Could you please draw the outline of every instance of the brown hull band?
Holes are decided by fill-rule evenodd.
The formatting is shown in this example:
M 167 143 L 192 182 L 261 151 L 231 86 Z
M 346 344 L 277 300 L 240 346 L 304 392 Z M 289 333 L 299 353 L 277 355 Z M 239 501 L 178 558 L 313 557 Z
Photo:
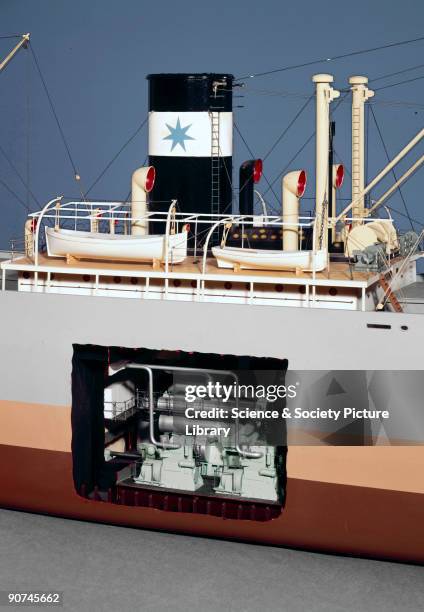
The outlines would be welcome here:
M 138 508 L 85 499 L 75 493 L 72 478 L 72 458 L 70 453 L 0 445 L 0 505 L 4 507 L 56 515 L 70 518 L 116 524 L 126 526 L 177 532 L 193 535 L 225 538 L 274 545 L 281 545 L 305 549 L 421 563 L 424 563 L 424 495 L 420 494 L 289 478 L 287 489 L 287 504 L 280 517 L 265 523 L 227 519 L 197 514 L 170 512 L 142 507 Z

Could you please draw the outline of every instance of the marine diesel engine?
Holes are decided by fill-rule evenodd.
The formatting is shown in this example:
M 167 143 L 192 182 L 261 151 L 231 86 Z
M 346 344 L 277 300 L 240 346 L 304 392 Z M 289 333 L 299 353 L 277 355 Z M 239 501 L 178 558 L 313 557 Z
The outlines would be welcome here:
M 282 503 L 284 498 L 285 476 L 285 449 L 284 432 L 280 424 L 257 418 L 270 412 L 263 403 L 247 397 L 207 398 L 197 399 L 187 398 L 187 388 L 206 380 L 210 383 L 231 378 L 233 373 L 223 373 L 188 370 L 181 372 L 149 371 L 149 366 L 139 366 L 137 382 L 114 382 L 105 389 L 105 415 L 111 416 L 111 405 L 115 409 L 114 418 L 107 420 L 124 423 L 129 419 L 134 424 L 134 441 L 132 450 L 117 451 L 110 447 L 105 450 L 106 458 L 127 457 L 131 462 L 131 474 L 125 473 L 126 481 L 131 480 L 132 486 L 178 491 L 199 495 L 228 496 L 252 500 Z M 141 382 L 140 373 L 148 382 Z M 250 416 L 238 419 L 238 415 Z

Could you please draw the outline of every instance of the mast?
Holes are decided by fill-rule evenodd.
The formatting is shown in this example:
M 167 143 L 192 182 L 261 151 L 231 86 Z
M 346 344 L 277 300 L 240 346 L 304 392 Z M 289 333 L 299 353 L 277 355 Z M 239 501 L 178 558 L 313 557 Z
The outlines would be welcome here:
M 333 142 L 335 134 L 335 122 L 331 121 L 329 124 L 329 140 L 328 163 L 329 180 L 328 199 L 328 204 L 329 214 L 331 218 L 335 217 L 335 202 L 333 184 L 334 166 L 333 168 L 334 152 L 334 146 Z M 333 228 L 331 232 L 331 236 L 330 247 L 331 249 L 331 244 L 335 239 L 335 228 Z
M 317 249 L 326 248 L 328 242 L 327 229 L 328 206 L 329 172 L 328 164 L 329 152 L 329 106 L 332 101 L 340 96 L 340 92 L 332 88 L 330 84 L 334 80 L 332 75 L 326 74 L 318 74 L 313 76 L 312 80 L 316 85 L 316 203 L 315 238 L 314 242 Z
M 352 199 L 355 203 L 352 216 L 355 218 L 363 218 L 365 215 L 365 206 L 363 193 L 365 185 L 365 135 L 364 107 L 367 100 L 374 96 L 374 91 L 367 88 L 368 78 L 363 76 L 353 76 L 348 79 L 351 85 L 352 97 L 352 168 L 351 172 L 352 180 Z M 352 223 L 353 226 L 361 224 L 362 220 L 357 220 Z
M 26 48 L 28 45 L 30 37 L 30 33 L 29 33 L 22 35 L 21 39 L 18 43 L 12 50 L 3 60 L 0 64 L 0 72 L 3 71 L 16 54 L 22 47 Z

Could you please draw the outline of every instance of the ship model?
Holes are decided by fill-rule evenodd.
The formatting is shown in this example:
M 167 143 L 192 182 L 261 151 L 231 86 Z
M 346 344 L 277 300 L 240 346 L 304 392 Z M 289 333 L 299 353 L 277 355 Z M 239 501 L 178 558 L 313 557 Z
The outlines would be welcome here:
M 370 206 L 366 197 L 423 138 L 423 129 L 370 181 L 365 185 L 364 106 L 374 94 L 363 75 L 349 78 L 352 104 L 352 199 L 344 208 L 337 201 L 337 193 L 344 179 L 344 167 L 332 161 L 332 125 L 329 108 L 339 96 L 330 74 L 314 74 L 316 118 L 315 212 L 302 217 L 299 205 L 307 187 L 307 169 L 292 169 L 281 178 L 281 213 L 270 215 L 259 187 L 263 169 L 261 159 L 246 160 L 240 168 L 239 202 L 235 204 L 232 189 L 233 78 L 230 74 L 149 74 L 149 164 L 133 171 L 130 201 L 71 201 L 56 196 L 28 217 L 23 229 L 23 247 L 1 263 L 2 354 L 0 416 L 0 503 L 3 507 L 123 525 L 365 556 L 423 562 L 424 495 L 422 438 L 405 395 L 401 409 L 402 427 L 392 432 L 379 418 L 400 387 L 421 389 L 420 359 L 424 337 L 423 299 L 424 285 L 417 271 L 422 236 L 412 232 L 400 233 L 383 203 L 424 162 L 423 156 Z M 354 406 L 370 415 L 358 425 L 354 418 L 341 428 L 269 426 L 260 418 L 270 408 L 231 394 L 226 406 L 236 415 L 229 425 L 222 422 L 223 403 L 213 397 L 187 398 L 187 388 L 210 385 L 284 385 L 287 392 L 279 408 L 290 406 L 290 388 L 304 376 L 311 406 Z M 245 425 L 240 409 L 255 416 Z M 201 416 L 192 422 L 189 409 Z

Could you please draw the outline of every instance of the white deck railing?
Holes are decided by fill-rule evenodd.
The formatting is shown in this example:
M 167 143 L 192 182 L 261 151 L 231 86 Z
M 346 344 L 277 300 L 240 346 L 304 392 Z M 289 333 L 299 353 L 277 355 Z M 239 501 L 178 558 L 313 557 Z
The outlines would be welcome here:
M 240 227 L 241 246 L 244 246 L 243 236 L 245 228 L 268 227 L 275 229 L 287 227 L 298 227 L 300 236 L 302 229 L 309 228 L 313 231 L 316 220 L 313 216 L 300 216 L 297 224 L 283 222 L 283 216 L 198 213 L 185 213 L 177 210 L 177 201 L 167 202 L 167 210 L 146 213 L 143 217 L 132 217 L 131 212 L 131 203 L 119 201 L 73 201 L 65 202 L 61 196 L 49 201 L 41 210 L 30 214 L 29 218 L 36 221 L 33 225 L 33 263 L 27 266 L 34 274 L 35 290 L 38 290 L 39 273 L 47 273 L 47 285 L 50 286 L 52 273 L 75 274 L 73 266 L 56 268 L 53 260 L 47 264 L 39 259 L 40 247 L 40 233 L 44 225 L 53 225 L 57 228 L 72 227 L 78 231 L 88 224 L 91 231 L 94 222 L 96 228 L 103 233 L 131 233 L 131 226 L 136 222 L 163 224 L 167 247 L 172 227 L 177 232 L 183 225 L 190 224 L 191 252 L 196 258 L 201 247 L 202 259 L 197 270 L 172 268 L 172 259 L 169 255 L 169 248 L 165 248 L 165 269 L 159 271 L 133 268 L 135 270 L 119 270 L 120 276 L 143 278 L 146 284 L 145 297 L 149 294 L 150 280 L 162 278 L 164 282 L 165 297 L 167 297 L 169 282 L 173 279 L 177 278 L 196 282 L 196 299 L 203 299 L 206 283 L 210 281 L 228 281 L 230 276 L 217 270 L 211 272 L 206 265 L 210 238 L 216 228 L 230 224 Z M 359 279 L 339 280 L 314 273 L 309 277 L 297 277 L 283 278 L 279 273 L 263 275 L 254 270 L 249 274 L 242 275 L 234 273 L 231 278 L 235 282 L 247 282 L 249 286 L 249 303 L 254 303 L 254 288 L 258 283 L 268 285 L 283 282 L 290 285 L 304 285 L 306 292 L 305 298 L 308 306 L 316 301 L 316 288 L 329 286 L 352 287 L 360 288 L 362 293 L 362 310 L 365 303 L 365 281 Z M 78 271 L 82 274 L 94 275 L 95 281 L 94 295 L 98 293 L 101 278 L 110 275 L 110 271 L 87 261 L 85 266 L 79 266 Z M 2 264 L 2 288 L 4 291 L 6 272 L 10 265 Z M 343 221 L 350 223 L 358 219 L 350 218 Z M 364 218 L 365 224 L 376 219 Z M 22 271 L 23 264 L 17 267 Z M 329 225 L 334 220 L 329 218 Z

